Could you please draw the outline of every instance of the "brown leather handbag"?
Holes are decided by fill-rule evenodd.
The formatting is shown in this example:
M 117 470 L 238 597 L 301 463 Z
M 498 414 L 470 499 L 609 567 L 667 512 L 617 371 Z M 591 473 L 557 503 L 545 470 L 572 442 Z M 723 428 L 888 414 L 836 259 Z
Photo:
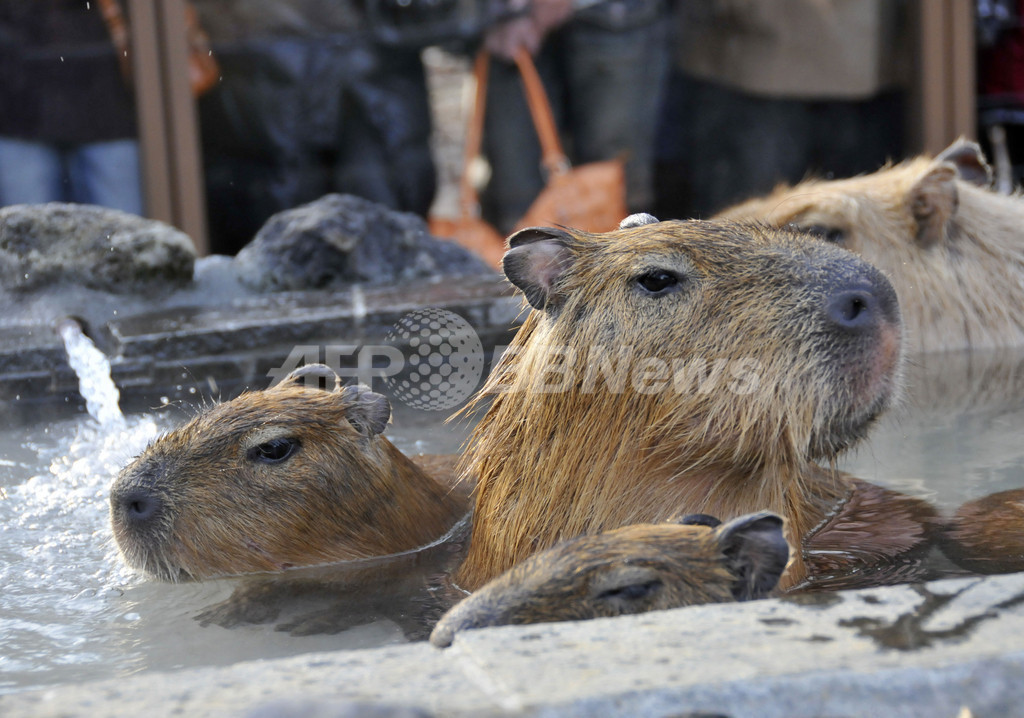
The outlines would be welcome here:
M 624 160 L 619 158 L 584 164 L 572 168 L 562 147 L 549 102 L 536 68 L 528 52 L 522 48 L 515 57 L 523 82 L 527 100 L 542 149 L 542 165 L 547 173 L 547 184 L 517 224 L 516 230 L 527 227 L 558 225 L 590 232 L 613 231 L 627 214 Z
M 195 9 L 190 2 L 184 2 L 189 59 L 189 78 L 193 97 L 199 97 L 214 87 L 219 80 L 221 72 L 218 64 L 212 53 L 208 36 L 201 26 Z M 98 5 L 117 53 L 122 73 L 127 81 L 131 82 L 132 74 L 129 27 L 119 0 L 98 0 Z
M 478 255 L 494 268 L 499 269 L 506 248 L 505 239 L 494 227 L 480 217 L 480 208 L 478 195 L 470 178 L 470 166 L 480 153 L 482 139 L 488 75 L 489 57 L 485 51 L 480 51 L 476 57 L 474 71 L 476 82 L 476 92 L 472 114 L 468 125 L 464 148 L 463 168 L 460 183 L 459 217 L 455 218 L 446 218 L 431 215 L 428 219 L 429 230 L 432 235 L 451 239 Z
M 515 59 L 521 75 L 531 116 L 540 141 L 543 167 L 547 176 L 547 184 L 517 224 L 516 229 L 532 226 L 557 225 L 593 232 L 613 231 L 626 214 L 624 161 L 619 158 L 572 167 L 563 149 L 546 92 L 529 53 L 523 48 Z M 460 217 L 453 219 L 432 216 L 429 220 L 431 234 L 452 239 L 480 256 L 495 268 L 499 268 L 506 247 L 504 238 L 495 228 L 480 218 L 479 198 L 469 178 L 469 166 L 480 153 L 485 110 L 489 54 L 481 49 L 475 60 L 476 97 L 466 136 L 463 171 L 460 181 Z

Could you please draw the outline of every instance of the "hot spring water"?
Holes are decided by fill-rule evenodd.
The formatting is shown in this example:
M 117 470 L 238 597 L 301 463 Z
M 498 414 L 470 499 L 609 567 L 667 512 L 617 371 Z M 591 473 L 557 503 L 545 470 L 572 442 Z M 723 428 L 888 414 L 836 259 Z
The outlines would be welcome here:
M 119 469 L 157 435 L 181 421 L 183 414 L 167 409 L 122 418 L 105 359 L 73 323 L 61 327 L 72 365 L 81 377 L 81 392 L 91 413 L 0 430 L 0 612 L 0 692 L 125 675 L 140 671 L 229 663 L 315 651 L 373 647 L 407 640 L 402 628 L 386 617 L 360 619 L 355 626 L 329 634 L 309 629 L 324 622 L 302 623 L 303 615 L 320 617 L 325 606 L 309 604 L 262 624 L 241 623 L 230 628 L 196 619 L 227 600 L 253 580 L 236 578 L 173 585 L 149 581 L 122 566 L 117 555 L 108 521 L 108 488 Z M 862 478 L 927 498 L 948 512 L 967 499 L 1024 485 L 1024 358 L 1024 354 L 934 357 L 911 371 L 909 396 L 873 433 L 871 441 L 839 465 Z M 442 424 L 443 415 L 398 413 L 388 435 L 405 451 L 443 453 L 458 450 L 467 428 Z M 411 567 L 415 584 L 440 569 L 429 564 Z
M 0 430 L 0 608 L 0 693 L 36 686 L 114 677 L 145 670 L 166 670 L 185 666 L 227 664 L 249 659 L 283 656 L 312 651 L 379 646 L 406 640 L 401 630 L 388 621 L 372 621 L 336 635 L 295 636 L 277 629 L 279 622 L 226 629 L 217 625 L 201 626 L 195 616 L 227 599 L 245 579 L 233 578 L 175 585 L 149 581 L 124 566 L 118 557 L 108 518 L 109 486 L 119 470 L 150 441 L 182 420 L 182 414 L 165 410 L 123 417 L 107 360 L 73 322 L 60 327 L 89 415 Z M 430 426 L 415 428 L 416 418 L 395 420 L 399 430 L 389 432 L 404 451 L 423 452 L 428 444 L 442 451 L 456 451 L 465 434 L 457 428 L 439 427 L 440 419 L 430 416 Z

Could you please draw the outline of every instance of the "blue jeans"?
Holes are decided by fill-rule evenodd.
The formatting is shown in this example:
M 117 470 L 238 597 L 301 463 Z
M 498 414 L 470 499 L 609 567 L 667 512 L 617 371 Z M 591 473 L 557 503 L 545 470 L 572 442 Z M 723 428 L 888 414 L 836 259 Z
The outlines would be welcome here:
M 132 139 L 63 146 L 0 136 L 0 206 L 15 204 L 36 204 L 54 201 L 95 204 L 139 215 L 144 213 L 138 143 Z

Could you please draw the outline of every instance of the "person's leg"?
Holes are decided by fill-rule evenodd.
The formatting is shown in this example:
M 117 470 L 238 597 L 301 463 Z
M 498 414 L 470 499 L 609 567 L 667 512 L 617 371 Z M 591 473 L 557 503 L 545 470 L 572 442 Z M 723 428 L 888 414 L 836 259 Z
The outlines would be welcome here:
M 777 183 L 798 181 L 806 171 L 808 139 L 803 131 L 803 103 L 791 100 L 758 97 L 717 83 L 687 78 L 690 107 L 694 108 L 689 119 L 686 139 L 688 164 L 686 172 L 692 194 L 695 216 L 707 217 L 737 202 L 769 192 Z
M 527 104 L 519 71 L 513 63 L 491 59 L 482 151 L 490 164 L 491 176 L 481 198 L 484 217 L 504 233 L 509 232 L 524 214 L 544 187 L 545 181 L 540 165 L 541 153 L 537 133 Z M 557 123 L 561 124 L 563 83 L 560 62 L 562 32 L 555 32 L 547 38 L 534 61 L 543 82 Z
M 133 138 L 113 141 L 83 144 L 73 149 L 69 156 L 69 174 L 71 178 L 71 200 L 103 206 L 139 215 L 144 213 L 138 145 Z
M 569 120 L 573 146 L 572 160 L 577 163 L 605 160 L 620 156 L 626 157 L 627 200 L 630 211 L 651 211 L 654 202 L 653 175 L 654 137 L 669 67 L 668 24 L 660 20 L 637 27 L 617 31 L 575 21 L 569 28 Z
M 896 91 L 882 93 L 873 97 L 861 100 L 817 102 L 808 134 L 814 138 L 811 157 L 816 171 L 821 174 L 841 178 L 876 171 L 888 161 L 897 161 L 904 156 L 903 129 L 903 93 Z
M 61 201 L 65 199 L 64 190 L 62 186 L 63 166 L 59 150 L 49 144 L 6 137 L 0 137 L 0 206 L 16 204 L 35 204 L 53 201 Z
M 396 209 L 425 216 L 431 207 L 436 187 L 436 173 L 430 148 L 431 115 L 424 69 L 418 52 L 395 51 L 381 52 L 376 72 L 346 92 L 340 123 L 337 160 L 334 171 L 334 190 L 360 196 Z

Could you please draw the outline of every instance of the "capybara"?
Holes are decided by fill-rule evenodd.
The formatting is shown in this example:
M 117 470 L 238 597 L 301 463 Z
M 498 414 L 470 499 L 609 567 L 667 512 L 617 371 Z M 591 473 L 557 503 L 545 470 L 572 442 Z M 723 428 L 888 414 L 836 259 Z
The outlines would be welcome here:
M 636 524 L 596 534 L 574 537 L 533 555 L 491 581 L 450 610 L 435 627 L 429 639 L 435 646 L 448 647 L 459 630 L 509 624 L 525 624 L 615 616 L 691 605 L 755 599 L 767 595 L 777 584 L 789 558 L 789 548 L 783 536 L 781 517 L 763 512 L 743 516 L 719 526 L 674 524 Z
M 455 581 L 471 591 L 528 557 L 564 539 L 638 523 L 659 523 L 681 514 L 706 513 L 726 520 L 764 509 L 784 517 L 794 557 L 780 584 L 785 589 L 806 579 L 847 571 L 856 573 L 923 546 L 929 536 L 934 511 L 927 503 L 861 481 L 822 465 L 861 439 L 899 391 L 902 325 L 895 291 L 882 273 L 851 253 L 795 231 L 723 222 L 679 221 L 654 223 L 651 218 L 628 219 L 618 231 L 598 235 L 544 227 L 514 233 L 502 267 L 533 309 L 480 395 L 494 395 L 463 456 L 462 473 L 478 482 L 470 548 Z
M 989 172 L 978 145 L 960 140 L 934 159 L 922 157 L 863 176 L 839 180 L 810 179 L 791 187 L 780 187 L 765 197 L 751 200 L 721 212 L 719 218 L 764 222 L 774 227 L 794 226 L 857 253 L 887 274 L 899 295 L 901 310 L 907 329 L 908 351 L 919 352 L 951 349 L 1014 346 L 1024 344 L 1024 201 L 1019 195 L 1005 196 L 988 189 Z
M 958 509 L 947 524 L 940 544 L 944 553 L 959 566 L 974 572 L 986 574 L 1024 571 L 1024 489 L 1010 489 L 967 502 Z
M 381 435 L 391 415 L 387 398 L 359 386 L 342 387 L 332 370 L 320 364 L 298 368 L 276 387 L 210 407 L 183 426 L 154 442 L 119 474 L 111 490 L 111 518 L 115 539 L 128 565 L 169 581 L 269 570 L 390 554 L 420 547 L 442 536 L 468 508 L 468 499 L 435 480 Z M 334 385 L 330 391 L 303 385 L 307 378 L 324 378 Z

